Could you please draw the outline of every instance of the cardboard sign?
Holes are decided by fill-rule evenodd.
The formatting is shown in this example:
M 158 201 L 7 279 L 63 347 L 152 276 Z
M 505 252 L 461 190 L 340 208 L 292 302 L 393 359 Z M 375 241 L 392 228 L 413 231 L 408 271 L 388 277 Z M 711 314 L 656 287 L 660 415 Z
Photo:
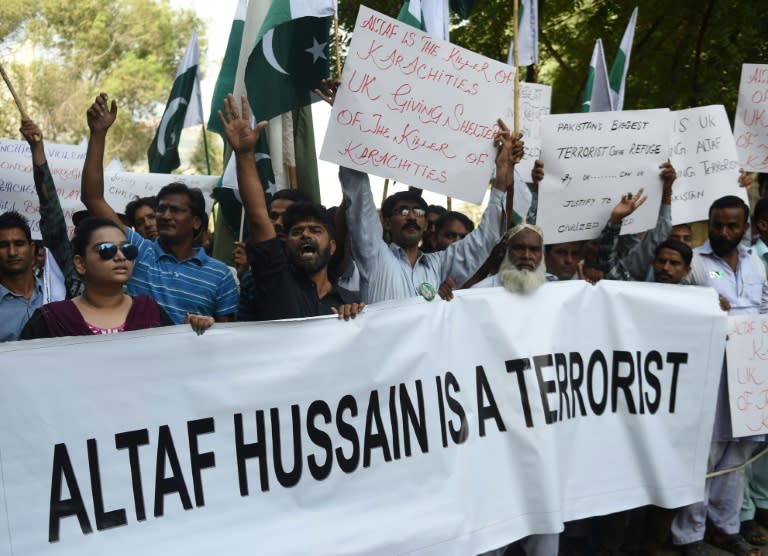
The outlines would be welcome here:
M 550 114 L 551 108 L 551 86 L 533 83 L 520 82 L 520 116 L 519 123 L 525 146 L 524 158 L 515 168 L 528 183 L 532 181 L 531 174 L 535 160 L 541 157 L 542 138 L 541 123 L 543 117 Z M 511 130 L 514 120 L 514 103 L 508 107 L 505 119 Z
M 622 233 L 636 233 L 655 227 L 661 200 L 661 185 L 659 166 L 668 159 L 670 135 L 672 124 L 669 109 L 650 110 L 556 115 L 545 116 L 542 121 L 542 159 L 544 163 L 545 176 L 540 185 L 537 224 L 543 228 L 545 243 L 549 244 L 597 238 L 608 220 L 612 209 L 628 191 L 634 194 L 643 187 L 649 200 L 623 222 Z
M 738 185 L 739 169 L 738 157 L 736 147 L 725 110 L 722 105 L 714 105 L 671 112 L 674 118 L 673 136 L 671 143 L 670 160 L 677 172 L 677 178 L 673 186 L 672 220 L 674 225 L 708 219 L 708 211 L 712 202 L 725 195 L 736 195 L 748 203 L 746 191 Z
M 361 6 L 343 73 L 343 81 L 337 93 L 320 157 L 324 160 L 478 204 L 481 202 L 494 166 L 495 152 L 492 141 L 497 128 L 497 119 L 503 117 L 513 100 L 515 68 L 441 40 L 403 23 Z
M 728 317 L 728 340 L 726 345 L 728 388 L 733 437 L 739 437 L 768 434 L 768 315 L 744 315 Z
M 743 168 L 748 171 L 761 172 L 768 172 L 768 64 L 743 64 L 740 83 L 737 108 L 734 125 L 734 135 L 738 152 L 738 158 Z
M 17 211 L 28 219 L 34 238 L 40 239 L 39 216 L 39 203 L 34 185 L 32 159 L 29 145 L 24 141 L 0 139 L 0 213 L 11 210 Z M 206 199 L 206 210 L 210 212 L 213 202 L 210 195 L 218 180 L 218 176 L 197 176 L 173 174 L 159 174 L 104 171 L 104 197 L 116 212 L 122 213 L 127 203 L 135 198 L 155 195 L 163 186 L 173 182 L 180 182 L 201 189 Z M 82 167 L 85 159 L 86 144 L 68 145 L 45 143 L 45 150 L 48 163 L 71 236 L 73 229 L 71 217 L 74 213 L 86 209 L 80 201 Z

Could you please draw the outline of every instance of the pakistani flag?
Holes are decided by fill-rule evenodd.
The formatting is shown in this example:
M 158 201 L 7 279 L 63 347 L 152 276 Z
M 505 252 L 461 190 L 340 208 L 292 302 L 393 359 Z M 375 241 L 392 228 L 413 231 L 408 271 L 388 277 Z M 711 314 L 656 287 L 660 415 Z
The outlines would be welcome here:
M 515 32 L 517 36 L 519 52 L 518 57 L 518 66 L 529 66 L 538 63 L 538 13 L 537 0 L 521 0 L 519 3 L 517 24 Z M 514 66 L 514 38 L 510 45 L 507 63 Z
M 157 173 L 169 173 L 180 165 L 178 150 L 182 129 L 197 124 L 203 123 L 199 92 L 198 71 L 199 50 L 196 33 L 193 33 L 188 45 L 183 59 L 177 71 L 165 111 L 162 117 L 155 137 L 147 153 L 148 157 L 150 172 Z
M 235 79 L 242 41 L 248 0 L 238 0 L 238 1 L 224 57 L 214 90 L 212 98 L 209 120 L 207 126 L 208 130 L 220 134 L 224 139 L 224 131 L 218 118 L 217 111 L 223 109 L 224 99 L 231 93 L 235 92 Z
M 610 92 L 612 101 L 613 110 L 623 110 L 626 77 L 628 72 L 631 52 L 639 7 L 635 7 L 633 11 L 629 22 L 624 34 L 618 51 L 609 75 Z
M 426 31 L 421 10 L 421 0 L 405 0 L 397 18 L 400 21 L 423 31 Z
M 245 71 L 245 83 L 249 102 L 257 121 L 269 119 L 299 107 L 308 105 L 320 99 L 311 92 L 320 85 L 320 80 L 329 76 L 327 50 L 331 20 L 335 12 L 335 0 L 273 0 L 258 34 Z
M 591 60 L 581 110 L 581 112 L 594 112 L 611 111 L 612 107 L 609 89 L 607 71 L 601 38 L 596 41 Z

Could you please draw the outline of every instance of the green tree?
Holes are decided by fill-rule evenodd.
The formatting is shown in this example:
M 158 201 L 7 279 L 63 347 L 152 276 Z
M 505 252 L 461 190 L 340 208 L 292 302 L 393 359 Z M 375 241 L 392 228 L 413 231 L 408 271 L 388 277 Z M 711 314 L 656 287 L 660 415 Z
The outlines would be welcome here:
M 204 27 L 191 10 L 172 10 L 167 0 L 125 0 L 105 3 L 94 0 L 79 0 L 65 4 L 59 0 L 42 0 L 33 4 L 7 0 L 0 9 L 0 52 L 14 52 L 17 61 L 6 66 L 28 113 L 41 124 L 47 140 L 67 143 L 78 142 L 87 135 L 85 112 L 97 94 L 103 90 L 118 102 L 120 113 L 110 136 L 107 156 L 118 156 L 127 166 L 146 165 L 146 151 L 155 131 L 154 120 L 163 109 L 176 70 L 193 29 L 198 28 L 200 36 Z M 8 137 L 18 137 L 19 115 L 4 87 L 0 96 L 0 133 Z M 201 52 L 205 45 L 201 39 Z
M 210 175 L 223 175 L 223 141 L 220 135 L 210 132 L 205 131 L 208 148 L 208 158 L 210 165 Z M 193 174 L 205 175 L 209 174 L 206 160 L 205 145 L 202 131 L 198 137 L 194 150 L 190 158 L 190 168 Z

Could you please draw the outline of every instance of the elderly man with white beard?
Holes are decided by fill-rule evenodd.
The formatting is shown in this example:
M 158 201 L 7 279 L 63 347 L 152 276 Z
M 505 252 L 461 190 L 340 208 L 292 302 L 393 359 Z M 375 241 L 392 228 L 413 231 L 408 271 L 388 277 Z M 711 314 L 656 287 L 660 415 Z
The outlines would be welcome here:
M 499 267 L 499 273 L 490 276 L 473 286 L 473 288 L 503 286 L 511 292 L 526 294 L 531 293 L 547 281 L 556 279 L 547 275 L 543 252 L 543 231 L 538 226 L 524 223 L 511 228 L 505 235 L 502 241 L 507 244 L 506 254 Z
M 476 284 L 473 288 L 503 286 L 511 292 L 529 295 L 550 279 L 546 273 L 543 252 L 543 231 L 537 226 L 524 223 L 511 228 L 505 235 L 502 241 L 507 244 L 507 251 L 497 274 L 490 276 Z M 557 556 L 559 548 L 559 534 L 544 534 L 528 536 L 517 542 L 527 556 Z M 485 553 L 480 556 L 502 556 L 509 547 L 507 546 Z

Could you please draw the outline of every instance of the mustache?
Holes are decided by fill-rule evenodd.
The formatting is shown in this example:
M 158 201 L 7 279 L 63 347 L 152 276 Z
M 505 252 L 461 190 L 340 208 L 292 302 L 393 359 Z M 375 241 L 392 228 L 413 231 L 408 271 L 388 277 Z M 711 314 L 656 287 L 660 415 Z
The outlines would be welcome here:
M 403 230 L 412 228 L 417 230 L 421 230 L 421 227 L 414 221 L 407 221 L 402 227 Z

